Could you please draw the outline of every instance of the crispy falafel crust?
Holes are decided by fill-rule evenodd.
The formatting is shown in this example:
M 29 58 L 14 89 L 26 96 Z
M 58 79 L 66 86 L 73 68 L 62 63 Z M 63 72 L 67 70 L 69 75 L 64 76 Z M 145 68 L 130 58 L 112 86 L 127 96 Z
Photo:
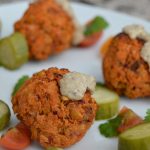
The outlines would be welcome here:
M 104 58 L 103 64 L 103 68 L 104 76 L 106 83 L 107 86 L 112 89 L 119 93 L 121 95 L 125 95 L 131 98 L 145 97 L 150 96 L 150 73 L 148 64 L 141 58 L 140 53 L 141 50 L 144 44 L 144 41 L 140 39 L 130 39 L 128 35 L 124 33 L 119 33 L 113 40 Z
M 49 55 L 57 54 L 63 51 L 71 46 L 73 36 L 75 28 L 71 18 L 63 9 L 63 8 L 56 3 L 55 0 L 38 0 L 38 1 L 31 4 L 21 19 L 15 23 L 15 31 L 22 32 L 20 33 L 24 34 L 27 40 L 29 45 L 30 57 L 31 59 L 35 59 L 40 60 L 47 59 Z
M 44 147 L 58 147 L 63 148 L 68 147 L 77 142 L 80 141 L 87 131 L 92 124 L 94 120 L 97 108 L 97 105 L 94 100 L 91 96 L 91 92 L 87 91 L 84 96 L 83 99 L 78 101 L 70 100 L 66 97 L 62 96 L 60 92 L 59 81 L 63 75 L 69 72 L 69 70 L 65 69 L 50 68 L 50 69 L 42 71 L 36 74 L 24 84 L 12 99 L 13 109 L 17 116 L 19 120 L 20 120 L 31 129 L 32 139 L 38 141 Z

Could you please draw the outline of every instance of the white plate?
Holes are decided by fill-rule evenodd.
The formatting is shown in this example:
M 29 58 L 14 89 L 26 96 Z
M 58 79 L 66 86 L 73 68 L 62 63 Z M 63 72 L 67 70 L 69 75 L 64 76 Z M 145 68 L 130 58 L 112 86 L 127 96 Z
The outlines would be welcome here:
M 90 48 L 86 49 L 81 49 L 73 48 L 65 52 L 58 56 L 50 57 L 49 60 L 41 62 L 30 62 L 28 63 L 18 70 L 14 71 L 9 71 L 3 68 L 0 68 L 0 99 L 4 100 L 8 103 L 11 109 L 11 101 L 10 96 L 14 85 L 20 76 L 25 75 L 25 74 L 32 75 L 33 73 L 45 68 L 45 69 L 54 66 L 68 68 L 73 71 L 77 71 L 82 72 L 96 76 L 97 81 L 103 81 L 101 66 L 101 61 L 99 57 L 99 49 L 104 40 L 110 36 L 120 32 L 122 27 L 128 24 L 137 23 L 144 25 L 150 32 L 150 24 L 146 21 L 125 15 L 99 8 L 81 4 L 73 3 L 72 5 L 74 9 L 77 16 L 82 23 L 84 23 L 88 20 L 97 15 L 101 15 L 105 17 L 108 21 L 110 25 L 102 39 L 98 44 Z M 69 150 L 116 150 L 117 148 L 117 139 L 107 139 L 99 134 L 98 125 L 103 122 L 95 122 L 86 135 L 80 142 L 68 149 Z M 2 32 L 2 36 L 6 36 L 13 32 L 13 26 L 14 22 L 20 18 L 27 7 L 29 3 L 23 2 L 19 3 L 7 5 L 0 6 L 0 17 L 2 20 L 3 25 Z M 132 101 L 126 98 L 121 98 L 121 106 L 125 105 L 131 108 L 135 111 L 142 116 L 144 116 L 146 109 L 150 107 L 150 101 L 147 99 L 140 99 Z M 26 150 L 43 150 L 36 142 L 30 147 Z M 18 122 L 12 111 L 11 124 L 13 126 Z

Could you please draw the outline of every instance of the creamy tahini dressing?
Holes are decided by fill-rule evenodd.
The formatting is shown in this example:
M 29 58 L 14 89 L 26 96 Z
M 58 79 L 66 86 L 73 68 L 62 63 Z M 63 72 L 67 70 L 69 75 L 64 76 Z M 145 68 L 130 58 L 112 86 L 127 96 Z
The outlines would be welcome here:
M 65 74 L 61 80 L 59 82 L 60 87 L 60 91 L 62 95 L 68 97 L 69 99 L 76 100 L 81 100 L 84 96 L 85 93 L 87 89 L 92 92 L 94 92 L 96 84 L 96 81 L 94 77 L 80 73 L 76 72 L 71 72 L 66 74 Z
M 150 70 L 150 41 L 145 44 L 144 45 L 141 52 L 141 57 L 148 63 L 149 67 L 149 72 Z
M 60 6 L 61 4 L 61 6 L 72 18 L 73 22 L 75 26 L 75 31 L 72 43 L 73 45 L 77 45 L 82 42 L 85 37 L 84 34 L 84 26 L 80 25 L 80 24 L 76 17 L 70 4 L 69 0 L 56 0 L 56 1 Z
M 147 63 L 149 66 L 150 69 L 150 35 L 149 33 L 145 31 L 144 27 L 140 25 L 129 25 L 123 28 L 123 32 L 129 35 L 130 38 L 134 39 L 139 38 L 145 41 L 145 43 L 141 51 L 141 56 L 146 63 L 147 61 Z
M 129 26 L 125 26 L 123 29 L 123 33 L 124 32 L 130 36 L 130 38 L 135 39 L 144 33 L 145 33 L 144 27 L 139 25 L 127 25 Z

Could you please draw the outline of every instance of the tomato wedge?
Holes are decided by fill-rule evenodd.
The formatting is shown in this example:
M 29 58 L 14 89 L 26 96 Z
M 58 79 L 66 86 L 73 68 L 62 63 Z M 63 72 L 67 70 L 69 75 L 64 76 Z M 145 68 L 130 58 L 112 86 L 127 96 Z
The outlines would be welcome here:
M 17 124 L 16 127 L 16 128 L 30 139 L 31 137 L 31 133 L 27 126 L 25 125 L 21 122 Z
M 93 45 L 97 42 L 98 42 L 98 40 L 102 37 L 103 33 L 102 31 L 100 32 L 98 32 L 91 35 L 85 37 L 85 38 L 79 45 L 79 47 L 89 47 Z
M 108 26 L 109 25 L 107 21 L 101 16 L 97 16 L 91 20 L 86 24 L 84 33 L 85 37 L 83 41 L 81 41 L 81 44 L 80 42 L 79 47 L 89 47 L 93 45 L 99 40 L 103 33 L 104 29 L 106 29 Z
M 123 107 L 119 114 L 119 115 L 122 119 L 121 125 L 118 127 L 118 132 L 121 133 L 128 129 L 137 125 L 143 123 L 143 119 L 140 117 L 134 112 L 130 109 L 126 107 Z
M 29 136 L 29 132 L 26 131 L 28 131 L 26 127 L 22 124 L 20 124 L 15 127 L 8 130 L 0 139 L 0 146 L 1 146 L 7 149 L 12 150 L 20 150 L 24 149 L 30 145 L 31 141 Z

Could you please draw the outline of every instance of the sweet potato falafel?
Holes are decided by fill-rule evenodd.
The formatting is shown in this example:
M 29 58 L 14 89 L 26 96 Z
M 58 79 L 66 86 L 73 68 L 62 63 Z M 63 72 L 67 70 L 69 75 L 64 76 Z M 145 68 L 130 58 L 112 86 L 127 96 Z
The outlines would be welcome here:
M 103 62 L 103 68 L 104 76 L 106 83 L 107 86 L 112 89 L 116 91 L 121 95 L 125 95 L 131 98 L 145 97 L 150 96 L 150 76 L 149 67 L 147 63 L 141 58 L 140 52 L 145 42 L 145 41 L 138 38 L 136 39 L 131 39 L 128 35 L 124 33 L 120 33 L 113 39 L 105 56 Z
M 22 121 L 26 125 L 30 128 L 33 140 L 37 140 L 43 147 L 58 147 L 63 148 L 68 147 L 77 142 L 83 137 L 89 128 L 92 124 L 96 114 L 97 106 L 94 99 L 91 97 L 91 93 L 88 89 L 85 93 L 84 96 L 81 100 L 72 100 L 65 96 L 61 95 L 59 84 L 59 81 L 64 77 L 62 76 L 70 72 L 69 70 L 65 69 L 50 68 L 50 69 L 42 71 L 33 75 L 33 77 L 26 81 L 24 85 L 20 89 L 12 99 L 13 109 L 17 115 L 18 119 Z
M 116 91 L 121 95 L 125 95 L 131 98 L 145 97 L 150 96 L 150 76 L 149 67 L 147 63 L 143 60 L 140 54 L 141 50 L 144 45 L 145 41 L 139 38 L 133 39 L 132 39 L 127 35 L 129 34 L 121 33 L 116 36 L 113 39 L 104 58 L 103 63 L 103 68 L 104 76 L 106 83 L 107 86 L 112 89 Z
M 72 19 L 66 11 L 54 0 L 38 0 L 37 2 L 31 3 L 28 9 L 20 20 L 15 23 L 15 30 L 24 34 L 28 42 L 30 54 L 30 58 L 33 59 L 41 60 L 46 59 L 51 55 L 59 53 L 70 47 L 72 41 L 75 28 Z

